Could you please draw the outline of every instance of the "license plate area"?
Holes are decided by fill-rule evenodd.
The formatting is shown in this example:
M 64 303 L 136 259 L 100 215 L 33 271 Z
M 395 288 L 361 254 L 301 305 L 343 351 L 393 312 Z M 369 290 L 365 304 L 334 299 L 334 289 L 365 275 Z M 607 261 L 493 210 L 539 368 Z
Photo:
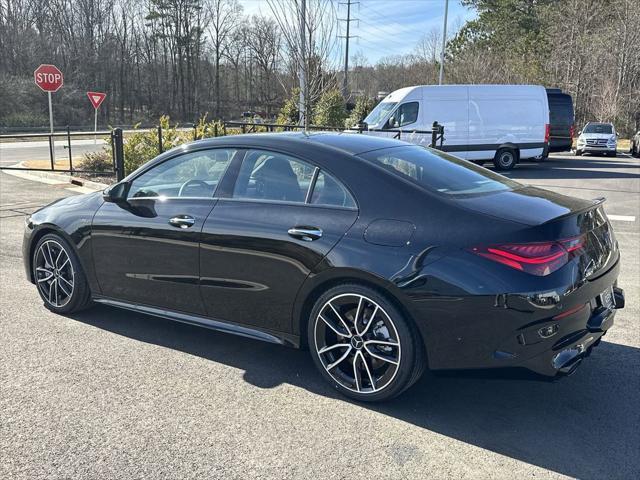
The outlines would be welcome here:
M 613 291 L 613 286 L 610 286 L 597 297 L 601 306 L 610 310 L 615 310 L 615 299 Z

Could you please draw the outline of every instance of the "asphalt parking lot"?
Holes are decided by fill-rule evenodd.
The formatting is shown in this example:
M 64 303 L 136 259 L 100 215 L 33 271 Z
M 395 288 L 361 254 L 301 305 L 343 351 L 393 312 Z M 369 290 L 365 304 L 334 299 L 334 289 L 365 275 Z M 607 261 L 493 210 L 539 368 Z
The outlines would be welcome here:
M 442 375 L 427 374 L 399 399 L 380 405 L 357 404 L 337 395 L 318 375 L 307 353 L 102 306 L 68 317 L 54 315 L 43 307 L 35 288 L 24 278 L 20 248 L 25 215 L 60 196 L 75 194 L 62 186 L 37 183 L 0 172 L 0 478 L 321 478 L 540 478 L 625 479 L 640 478 L 640 175 L 640 161 L 625 154 L 614 159 L 588 156 L 555 155 L 547 162 L 522 165 L 507 175 L 524 182 L 583 198 L 607 197 L 606 207 L 620 244 L 623 260 L 619 285 L 627 291 L 627 307 L 617 313 L 616 323 L 599 346 L 574 375 L 557 382 L 544 382 L 536 377 L 512 372 L 459 372 Z

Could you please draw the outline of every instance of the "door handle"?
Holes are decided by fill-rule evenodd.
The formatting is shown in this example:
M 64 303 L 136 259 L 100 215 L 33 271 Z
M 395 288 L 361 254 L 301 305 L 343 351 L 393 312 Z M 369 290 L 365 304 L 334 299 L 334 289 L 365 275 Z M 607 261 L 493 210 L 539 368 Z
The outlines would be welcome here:
M 170 219 L 168 223 L 172 226 L 183 229 L 187 229 L 194 225 L 195 221 L 194 217 L 187 215 L 178 215 Z
M 288 230 L 288 234 L 292 237 L 306 241 L 313 241 L 321 238 L 323 233 L 322 230 L 316 227 L 293 227 Z

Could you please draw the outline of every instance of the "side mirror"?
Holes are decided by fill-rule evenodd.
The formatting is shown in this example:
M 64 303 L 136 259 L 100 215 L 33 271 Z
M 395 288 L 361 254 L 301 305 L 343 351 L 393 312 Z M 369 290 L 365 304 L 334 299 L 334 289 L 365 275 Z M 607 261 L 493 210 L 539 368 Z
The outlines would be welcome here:
M 621 135 L 617 132 L 616 131 L 616 136 L 618 137 Z
M 386 126 L 386 128 L 392 128 L 396 127 L 396 120 L 395 116 L 391 116 L 388 120 Z
M 116 184 L 109 187 L 103 191 L 103 197 L 104 201 L 118 204 L 122 204 L 127 203 L 127 196 L 129 188 L 129 183 L 125 182 L 121 182 Z
M 580 130 L 579 132 L 578 130 L 578 135 L 581 135 L 582 134 L 582 130 Z

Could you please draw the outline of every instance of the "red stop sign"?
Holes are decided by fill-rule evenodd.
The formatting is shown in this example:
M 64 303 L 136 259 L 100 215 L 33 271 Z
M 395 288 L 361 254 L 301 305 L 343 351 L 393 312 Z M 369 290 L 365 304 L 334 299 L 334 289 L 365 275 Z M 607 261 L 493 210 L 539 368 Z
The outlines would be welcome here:
M 34 81 L 43 91 L 50 92 L 55 92 L 63 86 L 63 74 L 56 66 L 47 64 L 41 64 L 34 72 Z

